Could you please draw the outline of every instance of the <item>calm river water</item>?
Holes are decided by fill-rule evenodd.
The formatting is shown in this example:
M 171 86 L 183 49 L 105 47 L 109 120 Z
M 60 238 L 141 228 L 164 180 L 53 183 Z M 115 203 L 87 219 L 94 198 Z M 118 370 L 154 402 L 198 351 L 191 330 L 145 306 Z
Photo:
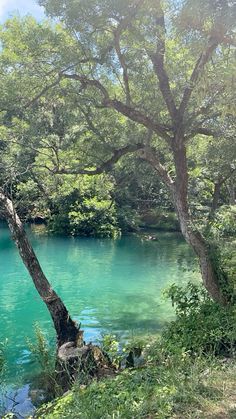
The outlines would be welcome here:
M 104 333 L 115 333 L 123 336 L 146 332 L 157 332 L 169 320 L 173 317 L 173 310 L 170 303 L 162 299 L 162 290 L 172 283 L 185 284 L 189 279 L 198 279 L 199 273 L 193 270 L 196 266 L 196 261 L 191 251 L 179 234 L 169 233 L 157 233 L 158 241 L 146 241 L 143 235 L 129 235 L 116 240 L 80 238 L 55 237 L 29 232 L 33 245 L 44 270 L 48 278 L 66 304 L 72 316 L 82 324 L 86 340 L 95 340 Z M 0 229 L 0 341 L 7 341 L 8 380 L 11 384 L 16 383 L 34 372 L 37 367 L 34 362 L 27 345 L 27 338 L 34 339 L 33 327 L 35 322 L 39 323 L 42 329 L 46 331 L 49 341 L 53 342 L 54 334 L 49 315 L 38 295 L 11 239 L 7 227 L 1 224 Z

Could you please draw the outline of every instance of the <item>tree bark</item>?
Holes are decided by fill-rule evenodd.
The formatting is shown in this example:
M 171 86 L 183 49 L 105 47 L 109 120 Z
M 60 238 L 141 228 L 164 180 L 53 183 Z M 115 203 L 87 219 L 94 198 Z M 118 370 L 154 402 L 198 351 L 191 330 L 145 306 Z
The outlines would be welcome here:
M 182 143 L 178 142 L 173 148 L 176 177 L 175 184 L 173 190 L 173 199 L 178 217 L 182 233 L 185 239 L 192 248 L 198 257 L 203 281 L 204 285 L 213 299 L 221 304 L 227 304 L 227 299 L 222 290 L 222 285 L 219 280 L 219 276 L 213 262 L 210 250 L 209 245 L 200 232 L 195 229 L 190 214 L 188 204 L 188 176 L 186 152 L 186 148 L 183 142 Z
M 234 179 L 231 178 L 229 182 L 228 188 L 229 194 L 229 204 L 231 205 L 235 205 L 236 203 L 236 198 L 235 187 L 235 183 Z
M 36 255 L 28 239 L 22 223 L 14 208 L 12 201 L 11 201 L 0 188 L 0 202 L 3 208 L 3 211 L 14 240 L 19 250 L 20 255 L 29 273 L 40 296 L 46 305 L 53 321 L 57 336 L 57 341 L 58 347 L 68 342 L 77 342 L 82 333 L 77 325 L 71 318 L 65 306 L 60 298 L 52 288 L 43 272 Z

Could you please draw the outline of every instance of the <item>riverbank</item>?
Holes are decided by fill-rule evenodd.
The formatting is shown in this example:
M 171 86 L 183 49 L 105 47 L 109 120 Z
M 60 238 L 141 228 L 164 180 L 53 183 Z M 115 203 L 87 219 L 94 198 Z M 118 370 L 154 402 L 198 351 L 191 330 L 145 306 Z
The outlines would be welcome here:
M 153 342 L 145 351 L 145 363 L 142 367 L 125 370 L 114 378 L 107 379 L 87 385 L 76 385 L 73 390 L 62 397 L 38 410 L 34 417 L 44 419 L 74 419 L 81 418 L 85 419 L 118 418 L 173 418 L 179 419 L 186 418 L 236 418 L 236 363 L 235 359 L 224 358 L 220 359 L 208 357 L 197 357 L 193 359 L 189 354 L 184 352 L 166 357 L 157 342 Z
M 105 418 L 179 418 L 236 418 L 236 364 L 235 353 L 236 341 L 235 310 L 233 306 L 223 307 L 211 300 L 204 289 L 200 286 L 189 284 L 185 289 L 173 285 L 165 295 L 172 299 L 176 312 L 176 319 L 168 324 L 159 337 L 153 337 L 143 336 L 142 340 L 131 341 L 126 348 L 123 357 L 125 364 L 120 360 L 116 375 L 106 379 L 90 382 L 80 381 L 79 377 L 72 391 L 36 412 L 35 418 L 61 419 L 86 418 L 100 419 Z M 115 342 L 112 339 L 105 349 L 113 362 L 117 360 L 119 346 L 115 346 Z M 126 367 L 122 372 L 122 366 Z
M 46 419 L 72 419 L 83 418 L 92 419 L 115 418 L 173 418 L 177 419 L 214 418 L 235 418 L 236 410 L 236 360 L 235 356 L 236 338 L 235 306 L 222 306 L 211 300 L 202 286 L 190 283 L 185 287 L 179 287 L 173 284 L 166 293 L 166 297 L 171 299 L 175 307 L 176 318 L 167 324 L 160 335 L 150 335 L 144 334 L 140 337 L 131 339 L 122 344 L 112 335 L 105 336 L 99 346 L 117 369 L 107 378 L 91 374 L 89 369 L 78 374 L 77 378 L 70 391 L 39 408 L 32 416 L 22 416 Z M 55 377 L 55 360 L 49 363 L 47 343 L 39 334 L 38 344 L 32 349 L 40 359 L 42 368 L 42 376 L 46 386 L 50 381 L 50 393 L 57 384 Z M 54 394 L 60 394 L 60 388 L 57 387 L 58 392 Z M 12 417 L 6 415 L 4 419 Z

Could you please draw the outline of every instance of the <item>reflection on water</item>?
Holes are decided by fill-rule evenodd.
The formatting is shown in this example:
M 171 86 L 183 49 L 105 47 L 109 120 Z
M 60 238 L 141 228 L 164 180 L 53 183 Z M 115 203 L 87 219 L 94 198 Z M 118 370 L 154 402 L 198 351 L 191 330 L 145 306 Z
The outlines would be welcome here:
M 179 234 L 158 233 L 158 241 L 148 241 L 142 240 L 141 236 L 127 236 L 116 240 L 56 237 L 50 237 L 40 234 L 30 233 L 32 242 L 46 275 L 65 302 L 73 317 L 82 323 L 85 333 L 85 340 L 95 340 L 101 333 L 110 332 L 125 335 L 145 331 L 156 332 L 174 315 L 170 303 L 162 300 L 162 290 L 172 283 L 184 284 L 191 279 L 198 279 L 199 273 L 192 270 L 196 267 L 196 262 L 191 251 Z M 43 329 L 47 331 L 49 339 L 53 341 L 54 334 L 49 315 L 46 308 L 38 296 L 14 245 L 11 241 L 6 227 L 0 226 L 0 311 L 1 321 L 0 340 L 8 338 L 8 352 L 9 378 L 11 382 L 16 375 L 26 375 L 36 371 L 26 344 L 26 337 L 33 337 L 33 325 L 37 320 Z

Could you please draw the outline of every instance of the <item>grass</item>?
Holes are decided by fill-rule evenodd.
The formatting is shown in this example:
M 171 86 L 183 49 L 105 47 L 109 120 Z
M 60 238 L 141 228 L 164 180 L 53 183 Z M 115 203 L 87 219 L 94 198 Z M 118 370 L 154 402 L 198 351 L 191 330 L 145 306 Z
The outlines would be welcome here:
M 115 377 L 93 382 L 87 386 L 76 384 L 71 392 L 39 409 L 36 414 L 36 418 L 60 419 L 64 418 L 70 419 L 81 418 L 85 419 L 148 418 L 174 418 L 178 419 L 197 418 L 236 418 L 236 361 L 232 359 L 198 356 L 194 358 L 184 351 L 169 355 L 164 350 L 160 339 L 154 339 L 144 350 L 145 363 L 140 368 L 126 369 Z

